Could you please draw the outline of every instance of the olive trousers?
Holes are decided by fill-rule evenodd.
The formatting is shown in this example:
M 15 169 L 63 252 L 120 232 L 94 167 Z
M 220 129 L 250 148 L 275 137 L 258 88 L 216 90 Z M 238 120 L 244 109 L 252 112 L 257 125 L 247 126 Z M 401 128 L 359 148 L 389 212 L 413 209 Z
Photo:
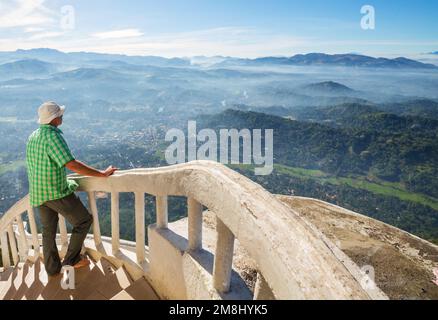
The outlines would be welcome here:
M 43 251 L 44 261 L 46 272 L 50 275 L 54 275 L 60 272 L 63 266 L 68 265 L 72 266 L 81 260 L 80 254 L 85 239 L 93 220 L 92 217 L 77 195 L 73 193 L 63 198 L 54 200 L 50 200 L 35 208 L 39 213 L 42 225 Z M 61 263 L 56 243 L 56 239 L 58 223 L 58 214 L 62 215 L 73 227 L 66 255 Z

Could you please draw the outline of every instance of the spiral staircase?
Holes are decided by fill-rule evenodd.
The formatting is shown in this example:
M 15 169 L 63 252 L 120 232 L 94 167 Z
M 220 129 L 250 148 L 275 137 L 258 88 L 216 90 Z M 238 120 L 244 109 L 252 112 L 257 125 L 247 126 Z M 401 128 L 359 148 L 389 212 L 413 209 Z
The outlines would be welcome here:
M 42 264 L 41 236 L 38 232 L 34 212 L 30 206 L 28 196 L 24 197 L 5 213 L 0 220 L 0 237 L 3 267 L 0 274 L 0 299 L 92 300 L 129 299 L 139 300 L 168 299 L 240 299 L 244 300 L 277 299 L 388 299 L 378 287 L 363 286 L 363 275 L 357 265 L 311 224 L 298 214 L 260 186 L 234 171 L 218 163 L 206 161 L 197 161 L 189 163 L 161 168 L 121 171 L 106 179 L 71 175 L 79 184 L 78 191 L 87 193 L 90 212 L 93 217 L 93 227 L 84 244 L 84 252 L 92 262 L 89 267 L 77 270 L 75 274 L 74 289 L 64 289 L 61 284 L 62 276 L 48 277 Z M 119 193 L 132 192 L 135 196 L 135 243 L 120 239 Z M 233 268 L 233 259 L 236 241 L 244 248 L 257 267 L 256 284 L 251 289 Z M 183 196 L 187 198 L 188 215 L 186 233 L 174 232 L 168 222 L 168 196 Z M 96 199 L 97 192 L 111 193 L 111 237 L 101 236 Z M 215 215 L 216 242 L 213 250 L 203 248 L 203 212 L 207 209 Z M 148 246 L 146 246 L 145 203 L 145 194 L 154 195 L 156 202 L 156 223 L 148 226 Z M 69 236 L 64 218 L 60 215 L 57 240 L 61 257 L 66 252 Z

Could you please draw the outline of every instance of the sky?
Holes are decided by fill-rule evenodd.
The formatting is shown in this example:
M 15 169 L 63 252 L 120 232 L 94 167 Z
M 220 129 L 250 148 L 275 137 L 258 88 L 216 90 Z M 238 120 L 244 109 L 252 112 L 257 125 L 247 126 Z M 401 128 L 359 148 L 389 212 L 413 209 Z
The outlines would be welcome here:
M 425 60 L 438 60 L 438 55 L 431 55 L 427 53 L 438 51 L 438 1 L 412 0 L 318 0 L 295 1 L 291 0 L 81 0 L 0 0 L 0 52 L 44 47 L 58 49 L 66 52 L 85 51 L 134 55 L 154 55 L 167 57 L 212 56 L 217 55 L 254 58 L 264 56 L 290 56 L 300 53 L 318 52 L 331 53 L 357 53 L 375 56 L 394 57 L 403 56 Z M 371 11 L 361 12 L 363 6 L 374 10 L 374 21 L 370 15 Z

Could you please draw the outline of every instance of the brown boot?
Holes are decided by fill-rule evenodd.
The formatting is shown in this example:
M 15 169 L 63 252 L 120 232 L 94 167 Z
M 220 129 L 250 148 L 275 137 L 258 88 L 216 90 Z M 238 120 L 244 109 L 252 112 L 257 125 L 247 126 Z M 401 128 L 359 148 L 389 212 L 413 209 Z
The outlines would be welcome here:
M 75 268 L 73 269 L 78 269 L 90 265 L 90 260 L 87 258 L 85 257 L 83 258 L 73 266 Z

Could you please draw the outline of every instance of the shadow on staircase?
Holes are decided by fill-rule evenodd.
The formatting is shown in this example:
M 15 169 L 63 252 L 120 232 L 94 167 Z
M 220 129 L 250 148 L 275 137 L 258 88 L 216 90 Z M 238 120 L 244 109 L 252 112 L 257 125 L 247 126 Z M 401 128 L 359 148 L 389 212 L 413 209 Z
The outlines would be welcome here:
M 107 260 L 103 258 L 96 262 L 90 259 L 91 262 L 89 266 L 75 270 L 75 289 L 71 290 L 64 290 L 61 286 L 62 275 L 48 276 L 45 270 L 43 262 L 39 259 L 34 263 L 28 261 L 24 263 L 19 263 L 16 267 L 9 268 L 0 274 L 0 300 L 157 300 L 159 299 L 145 278 L 141 278 L 135 281 L 128 274 L 123 267 L 117 269 Z

